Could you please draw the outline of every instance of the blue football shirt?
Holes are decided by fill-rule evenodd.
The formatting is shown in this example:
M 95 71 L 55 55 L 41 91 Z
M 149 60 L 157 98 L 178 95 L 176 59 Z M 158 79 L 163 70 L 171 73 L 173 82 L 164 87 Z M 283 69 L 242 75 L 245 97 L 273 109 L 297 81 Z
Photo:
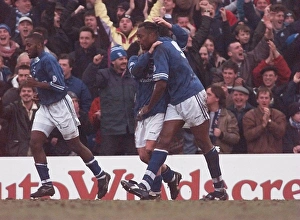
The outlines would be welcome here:
M 160 37 L 158 40 L 164 42 L 155 49 L 153 54 L 154 66 L 154 72 L 153 77 L 154 81 L 163 80 L 167 81 L 168 87 L 168 91 L 170 98 L 170 104 L 176 105 L 193 96 L 197 94 L 204 89 L 203 85 L 193 71 L 184 54 L 178 45 L 175 41 L 167 37 Z

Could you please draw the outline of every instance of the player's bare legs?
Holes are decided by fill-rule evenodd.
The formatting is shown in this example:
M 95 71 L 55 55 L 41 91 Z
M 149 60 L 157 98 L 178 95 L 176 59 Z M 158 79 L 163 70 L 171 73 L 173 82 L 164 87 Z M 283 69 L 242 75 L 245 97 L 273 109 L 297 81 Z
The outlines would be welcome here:
M 69 148 L 73 151 L 79 156 L 80 156 L 85 163 L 89 161 L 93 156 L 92 152 L 84 145 L 81 143 L 79 137 L 75 137 L 75 138 L 68 140 L 66 140 L 66 142 Z
M 46 136 L 43 132 L 39 131 L 32 131 L 31 134 L 30 146 L 32 154 L 34 158 L 35 163 L 42 163 L 46 164 L 47 163 L 46 156 L 45 151 L 44 153 L 43 145 L 46 141 L 47 137 Z
M 47 166 L 47 162 L 46 155 L 43 148 L 43 144 L 44 144 L 47 138 L 45 134 L 43 132 L 39 131 L 32 131 L 31 133 L 30 146 L 31 151 L 34 158 L 36 168 L 40 177 L 42 184 L 42 185 L 38 190 L 37 192 L 31 194 L 30 196 L 34 198 L 46 196 L 53 196 L 55 192 L 52 182 L 50 179 L 49 172 L 48 173 L 49 170 Z
M 195 137 L 195 141 L 198 147 L 200 147 L 204 153 L 204 156 L 206 160 L 208 167 L 213 183 L 215 190 L 215 191 L 210 193 L 203 198 L 205 200 L 212 200 L 216 199 L 223 200 L 227 200 L 228 196 L 225 190 L 224 191 L 225 185 L 223 180 L 219 163 L 219 156 L 217 151 L 213 145 L 209 137 L 209 120 L 205 120 L 201 125 L 193 127 L 191 127 L 191 131 Z

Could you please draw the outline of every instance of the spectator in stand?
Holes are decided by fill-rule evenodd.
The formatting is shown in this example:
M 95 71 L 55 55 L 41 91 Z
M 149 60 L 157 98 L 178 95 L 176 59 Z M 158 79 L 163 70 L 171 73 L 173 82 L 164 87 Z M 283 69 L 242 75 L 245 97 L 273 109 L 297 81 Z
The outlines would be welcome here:
M 295 73 L 292 80 L 288 83 L 286 90 L 282 98 L 283 102 L 285 106 L 288 106 L 294 102 L 300 102 L 300 71 L 299 71 Z
M 15 82 L 11 85 L 13 85 L 13 87 L 7 90 L 4 94 L 2 98 L 3 107 L 4 106 L 6 106 L 13 102 L 18 101 L 20 98 L 19 93 L 19 89 L 20 85 L 26 81 L 26 80 L 30 75 L 30 67 L 27 65 L 22 65 L 17 68 L 17 74 L 16 78 L 13 78 L 12 82 Z M 15 79 L 17 80 L 14 80 Z
M 34 33 L 38 33 L 42 35 L 44 39 L 44 51 L 49 53 L 55 57 L 56 59 L 57 57 L 57 55 L 51 51 L 50 50 L 46 45 L 48 42 L 48 32 L 46 28 L 39 26 L 38 27 L 34 27 L 33 31 L 31 32 Z
M 204 13 L 208 12 L 210 17 L 214 18 L 213 19 L 211 23 L 209 35 L 214 36 L 215 41 L 215 50 L 222 56 L 224 56 L 226 50 L 224 45 L 224 41 L 222 29 L 222 20 L 216 18 L 216 12 L 213 5 L 208 2 L 210 1 L 203 0 L 201 0 L 198 5 L 197 3 L 193 14 L 193 18 L 195 25 L 196 29 L 199 29 L 201 22 L 203 13 Z
M 207 47 L 203 46 L 201 46 L 198 53 L 199 53 L 200 57 L 200 62 L 198 61 L 201 66 L 202 66 L 203 70 L 199 72 L 197 72 L 197 76 L 203 84 L 203 85 L 206 89 L 209 85 L 211 85 L 213 78 L 214 75 L 216 70 L 213 66 L 209 61 L 209 56 Z
M 112 44 L 114 45 L 119 44 L 117 45 L 122 45 L 125 50 L 129 49 L 130 44 L 137 40 L 136 33 L 137 29 L 134 25 L 134 19 L 128 14 L 124 14 L 124 16 L 123 17 L 119 19 L 119 28 L 116 28 L 108 15 L 106 7 L 102 0 L 96 0 L 95 5 L 95 12 L 96 16 L 99 16 L 102 22 L 109 28 L 109 32 L 106 33 L 112 38 Z
M 226 107 L 228 107 L 232 104 L 233 104 L 231 93 L 232 92 L 232 88 L 236 86 L 241 86 L 241 80 L 237 80 L 238 76 L 238 65 L 234 62 L 231 60 L 227 60 L 229 61 L 224 62 L 222 66 L 222 71 L 223 81 L 215 83 L 213 84 L 222 87 L 225 93 L 226 99 Z
M 11 103 L 4 108 L 0 99 L 0 117 L 7 120 L 8 124 L 7 139 L 6 148 L 7 156 L 27 156 L 31 155 L 29 148 L 30 134 L 34 117 L 36 112 L 38 109 L 38 104 L 34 100 L 34 96 L 35 92 L 33 86 L 28 86 L 24 83 L 19 87 L 19 92 L 20 100 Z
M 47 46 L 52 52 L 56 54 L 57 58 L 60 54 L 65 53 L 69 53 L 72 51 L 73 47 L 71 44 L 70 40 L 61 26 L 61 14 L 60 10 L 62 10 L 62 6 L 59 4 L 52 1 L 48 1 L 46 9 L 43 13 L 42 17 L 41 18 L 41 23 L 40 25 L 48 30 L 48 37 Z
M 299 58 L 300 54 L 300 20 L 295 21 L 287 26 L 284 25 L 284 20 L 286 9 L 283 5 L 279 4 L 275 4 L 270 7 L 270 20 L 273 27 L 274 37 L 274 42 L 278 51 L 282 54 L 289 66 L 292 71 L 294 71 L 295 66 L 300 64 Z
M 219 147 L 221 153 L 232 153 L 232 145 L 237 144 L 240 138 L 239 133 L 238 122 L 233 113 L 226 109 L 226 98 L 225 93 L 221 86 L 213 85 L 208 87 L 206 91 L 207 95 L 207 104 L 210 114 L 210 124 L 209 133 L 211 141 L 214 145 Z
M 21 47 L 19 48 L 23 51 L 25 51 L 25 38 L 30 34 L 33 29 L 33 24 L 31 18 L 24 16 L 20 18 L 19 21 L 17 28 L 19 32 L 19 33 L 14 35 L 13 40 Z
M 274 108 L 281 111 L 281 112 L 286 113 L 286 107 L 283 102 L 282 98 L 285 91 L 287 87 L 287 83 L 279 85 L 277 84 L 278 74 L 279 76 L 278 70 L 276 67 L 272 66 L 268 66 L 264 68 L 263 68 L 260 73 L 262 75 L 263 81 L 262 86 L 269 88 L 272 92 L 273 97 L 270 104 L 270 107 Z M 258 88 L 254 88 L 254 93 L 256 93 L 257 89 Z M 251 99 L 250 103 L 256 106 Z
M 253 84 L 252 79 L 252 71 L 257 65 L 261 60 L 267 58 L 269 54 L 269 46 L 267 42 L 267 40 L 272 39 L 273 35 L 271 28 L 267 28 L 265 34 L 265 35 L 252 51 L 245 53 L 244 52 L 243 48 L 240 42 L 234 42 L 230 43 L 227 49 L 228 53 L 229 59 L 238 64 L 239 68 L 238 75 L 238 81 L 240 81 L 235 83 L 241 84 L 252 87 Z M 223 74 L 219 73 L 214 76 L 213 82 L 218 82 L 222 81 L 222 75 Z
M 99 96 L 95 98 L 94 99 L 91 104 L 91 107 L 88 113 L 89 120 L 93 128 L 95 134 L 94 138 L 93 145 L 90 146 L 90 149 L 94 155 L 100 155 L 101 149 L 101 131 L 100 127 L 101 119 L 101 111 L 100 98 Z
M 78 99 L 81 111 L 87 113 L 89 112 L 92 100 L 89 90 L 82 80 L 78 78 L 73 76 L 71 72 L 73 68 L 73 61 L 68 54 L 61 54 L 58 61 L 63 70 L 64 77 L 66 89 L 67 91 L 71 91 L 76 94 L 76 98 L 75 96 L 74 99 Z
M 265 59 L 260 62 L 253 70 L 253 83 L 254 87 L 259 87 L 259 86 L 263 85 L 263 76 L 261 73 L 262 69 L 266 67 L 274 67 L 278 70 L 275 72 L 279 75 L 276 78 L 276 85 L 280 85 L 288 83 L 290 79 L 291 73 L 291 71 L 288 65 L 283 57 L 279 52 L 276 47 L 276 46 L 273 41 L 268 41 L 269 47 L 269 56 Z
M 0 81 L 2 81 L 6 83 L 8 83 L 8 82 L 10 78 L 11 76 L 12 78 L 12 73 L 10 69 L 6 66 L 4 64 L 4 60 L 2 56 L 0 54 Z
M 249 90 L 246 88 L 242 86 L 236 86 L 232 88 L 232 92 L 231 97 L 232 95 L 233 104 L 228 107 L 228 111 L 229 110 L 234 114 L 236 118 L 238 123 L 240 139 L 238 143 L 233 145 L 232 153 L 240 154 L 241 153 L 247 153 L 247 145 L 246 140 L 244 136 L 243 126 L 243 122 L 242 121 L 245 114 L 250 110 L 254 108 L 248 101 L 249 95 Z
M 17 61 L 16 67 L 18 67 L 22 65 L 26 65 L 29 66 L 31 61 L 31 59 L 29 57 L 27 52 L 24 52 L 22 53 L 18 56 Z
M 222 2 L 222 0 L 208 0 L 211 5 L 213 6 L 214 12 L 214 18 L 221 20 L 221 15 L 219 10 L 223 7 Z M 232 26 L 236 24 L 238 20 L 237 21 L 237 17 L 230 11 L 228 10 L 224 10 L 226 11 L 226 16 L 229 22 L 230 26 Z
M 0 18 L 3 18 L 3 20 L 0 20 L 0 23 L 5 23 L 10 28 L 12 37 L 19 32 L 17 28 L 19 21 L 20 17 L 26 16 L 31 18 L 34 26 L 38 26 L 41 18 L 41 14 L 43 5 L 48 1 L 46 0 L 40 0 L 38 5 L 37 3 L 37 5 L 33 7 L 31 1 L 29 0 L 16 0 L 14 4 L 15 6 L 16 7 L 11 7 L 7 4 L 6 4 L 4 0 L 0 0 Z M 47 0 L 50 1 L 52 0 Z
M 106 51 L 100 49 L 96 47 L 94 43 L 95 39 L 95 35 L 93 30 L 90 27 L 84 26 L 79 30 L 79 41 L 75 46 L 75 51 L 74 51 L 69 54 L 70 56 L 74 61 L 74 65 L 72 69 L 72 74 L 76 77 L 80 79 L 82 79 L 82 75 L 89 63 L 93 61 L 94 56 L 100 54 L 104 56 L 100 65 L 100 68 L 104 68 L 107 67 L 107 56 Z
M 196 29 L 191 23 L 190 18 L 188 14 L 180 13 L 182 14 L 177 14 L 176 18 L 176 22 L 180 27 L 188 29 L 190 32 L 191 37 L 194 37 L 195 35 Z
M 285 13 L 285 17 L 284 22 L 285 26 L 287 26 L 295 21 L 295 16 L 293 12 L 289 10 Z
M 122 46 L 118 45 L 113 47 L 112 46 L 110 57 L 112 64 L 110 68 L 103 69 L 99 68 L 103 56 L 97 55 L 94 57 L 93 62 L 89 64 L 84 74 L 84 78 L 89 80 L 86 84 L 92 91 L 94 87 L 99 89 L 101 108 L 101 129 L 102 141 L 100 155 L 128 155 L 137 154 L 134 139 L 134 99 L 136 91 L 136 81 L 131 76 L 127 69 L 127 55 Z
M 116 13 L 117 21 L 118 22 L 114 23 L 114 26 L 117 27 L 119 26 L 119 23 L 121 19 L 126 13 L 129 14 L 131 14 L 127 12 L 130 8 L 130 4 L 128 2 L 124 1 L 118 4 Z
M 247 25 L 243 24 L 239 24 L 235 27 L 234 31 L 235 39 L 238 40 L 241 44 L 244 50 L 244 52 L 247 52 L 252 50 L 250 42 L 251 38 L 251 31 L 249 27 Z
M 294 102 L 296 103 L 292 103 L 289 107 L 288 116 L 288 121 L 285 135 L 283 139 L 283 152 L 286 153 L 300 153 L 300 103 L 298 102 Z
M 209 35 L 211 36 L 208 36 L 204 43 L 204 46 L 207 48 L 209 57 L 209 61 L 213 66 L 214 67 L 218 68 L 227 60 L 224 57 L 220 56 L 220 55 L 215 49 L 215 42 L 213 36 Z
M 273 108 L 269 108 L 272 98 L 272 93 L 270 89 L 266 87 L 260 87 L 257 92 L 257 99 L 258 107 L 251 110 L 246 113 L 243 119 L 244 136 L 245 136 L 247 143 L 247 152 L 251 154 L 252 153 L 282 153 L 283 151 L 282 141 L 285 134 L 286 126 L 286 118 L 284 114 L 278 110 Z
M 10 87 L 19 88 L 18 73 L 18 67 L 25 65 L 29 66 L 31 61 L 27 53 L 28 52 L 24 52 L 20 54 L 17 59 L 17 65 L 16 63 L 15 73 L 10 77 L 8 83 L 9 81 L 9 87 L 6 89 L 12 88 Z M 14 91 L 15 93 L 16 94 L 12 97 L 17 97 L 13 100 L 17 100 L 19 98 L 18 91 Z M 20 76 L 21 78 L 21 82 L 22 80 L 22 76 Z M 4 102 L 6 102 L 5 100 Z
M 67 34 L 73 45 L 78 41 L 79 37 L 79 31 L 82 26 L 86 26 L 91 28 L 94 31 L 95 37 L 94 45 L 99 49 L 102 49 L 108 52 L 110 50 L 110 46 L 111 42 L 102 23 L 101 24 L 100 18 L 95 16 L 95 12 L 94 9 L 88 9 L 81 5 L 78 6 L 75 1 L 69 1 L 68 3 L 69 5 L 65 13 L 61 16 L 66 16 L 66 19 L 63 21 L 62 26 L 66 34 Z
M 165 14 L 164 17 L 169 18 L 174 18 L 174 13 L 173 13 L 176 6 L 176 1 L 174 0 L 163 0 L 163 6 L 165 10 Z
M 189 35 L 188 41 L 186 47 L 183 51 L 186 57 L 194 72 L 203 84 L 204 88 L 206 88 L 210 85 L 212 81 L 212 77 L 215 70 L 212 65 L 208 60 L 208 48 L 203 45 L 209 33 L 210 25 L 213 20 L 210 16 L 210 12 L 206 11 L 208 12 L 204 12 L 201 16 L 202 20 L 201 25 L 198 30 L 195 34 L 195 36 L 190 36 L 190 31 L 187 32 Z M 204 5 L 200 7 L 208 7 Z
M 244 0 L 244 7 L 245 18 L 246 18 L 248 22 L 246 23 L 254 30 L 255 30 L 259 22 L 263 17 L 265 10 L 268 5 L 270 5 L 270 0 L 254 0 L 252 3 L 252 0 Z
M 15 41 L 11 40 L 11 29 L 5 24 L 0 24 L 0 56 L 2 56 L 3 57 L 4 65 L 10 68 L 11 72 L 15 72 L 14 71 L 16 64 L 16 60 L 21 51 L 18 44 Z

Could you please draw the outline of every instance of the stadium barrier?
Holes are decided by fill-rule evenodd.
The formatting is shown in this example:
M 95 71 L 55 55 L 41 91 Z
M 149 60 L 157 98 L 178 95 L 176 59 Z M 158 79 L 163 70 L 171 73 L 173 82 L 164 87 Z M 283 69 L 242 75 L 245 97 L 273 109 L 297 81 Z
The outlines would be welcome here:
M 289 200 L 300 199 L 300 154 L 263 154 L 247 155 L 238 154 L 236 155 L 220 155 L 220 163 L 222 168 L 223 178 L 225 180 L 230 200 Z M 84 164 L 78 156 L 71 157 L 48 157 L 48 166 L 50 170 L 50 176 L 55 186 L 56 194 L 51 199 L 85 199 L 92 200 L 96 199 L 97 189 L 97 183 L 91 172 Z M 0 161 L 1 176 L 0 183 L 0 199 L 30 199 L 30 193 L 35 191 L 40 185 L 40 180 L 36 171 L 32 157 L 2 157 Z M 212 190 L 212 184 L 206 163 L 203 155 L 172 155 L 167 158 L 166 163 L 173 169 L 181 173 L 183 178 L 180 184 L 181 192 L 176 200 L 197 200 Z M 108 192 L 102 200 L 129 200 L 140 199 L 128 193 L 120 186 L 120 181 L 124 179 L 132 179 L 140 181 L 147 166 L 141 162 L 138 156 L 98 156 L 96 158 L 103 169 L 107 172 L 111 174 L 111 179 Z M 167 184 L 163 184 L 162 191 L 162 200 L 170 199 L 170 196 Z

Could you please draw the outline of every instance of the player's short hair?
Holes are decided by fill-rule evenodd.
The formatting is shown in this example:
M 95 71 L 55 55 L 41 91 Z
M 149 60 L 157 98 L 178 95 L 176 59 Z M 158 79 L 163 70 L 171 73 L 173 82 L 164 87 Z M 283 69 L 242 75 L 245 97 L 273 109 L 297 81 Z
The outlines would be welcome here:
M 156 33 L 158 36 L 159 26 L 160 25 L 155 24 L 157 23 L 151 22 L 145 21 L 147 22 L 144 22 L 140 24 L 139 24 L 138 28 L 144 28 L 148 31 L 152 33 Z
M 25 38 L 32 38 L 37 44 L 41 44 L 44 45 L 44 39 L 43 35 L 37 32 L 34 32 L 30 34 Z
M 46 41 L 48 38 L 49 34 L 47 29 L 43 27 L 39 26 L 37 27 L 35 27 L 32 31 L 31 33 L 40 33 L 44 38 Z

